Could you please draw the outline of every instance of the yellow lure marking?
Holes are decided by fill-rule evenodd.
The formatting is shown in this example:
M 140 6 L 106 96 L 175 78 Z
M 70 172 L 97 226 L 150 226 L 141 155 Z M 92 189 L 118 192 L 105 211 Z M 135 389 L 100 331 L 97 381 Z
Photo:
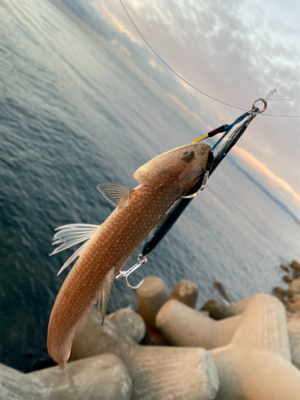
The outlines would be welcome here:
M 203 136 L 193 141 L 192 143 L 200 142 L 200 141 L 204 140 L 210 136 L 206 135 L 204 136 Z

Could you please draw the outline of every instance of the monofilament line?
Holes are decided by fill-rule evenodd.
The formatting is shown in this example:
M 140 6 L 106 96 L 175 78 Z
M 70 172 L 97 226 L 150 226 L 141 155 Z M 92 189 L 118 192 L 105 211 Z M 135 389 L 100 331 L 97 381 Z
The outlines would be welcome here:
M 134 27 L 137 32 L 147 46 L 160 61 L 160 62 L 176 76 L 189 86 L 198 92 L 210 99 L 228 107 L 243 111 L 247 111 L 247 110 L 227 103 L 207 94 L 186 80 L 181 76 L 166 63 L 156 52 L 151 46 L 141 33 L 133 20 L 130 15 L 122 0 L 119 1 L 125 13 Z M 300 118 L 300 115 L 292 116 L 277 115 L 267 114 L 259 114 L 259 116 L 264 116 L 278 118 Z M 278 87 L 275 91 L 276 91 L 297 71 L 294 71 L 284 82 L 283 84 Z
M 270 99 L 271 96 L 275 93 L 291 78 L 300 68 L 299 66 L 295 71 L 290 74 L 282 83 L 281 85 L 280 85 L 276 88 L 272 90 L 267 94 L 266 99 L 267 100 L 276 101 L 291 100 L 293 99 Z

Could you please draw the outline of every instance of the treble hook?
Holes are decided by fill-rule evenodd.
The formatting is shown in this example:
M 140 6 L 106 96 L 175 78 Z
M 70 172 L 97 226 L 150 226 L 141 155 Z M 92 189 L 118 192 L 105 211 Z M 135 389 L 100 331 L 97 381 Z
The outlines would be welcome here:
M 128 281 L 128 276 L 130 275 L 137 269 L 144 264 L 147 263 L 147 258 L 141 254 L 140 253 L 137 257 L 137 263 L 126 271 L 121 271 L 116 275 L 115 279 L 118 280 L 122 278 L 125 278 L 127 286 L 133 289 L 136 289 L 140 287 L 144 281 L 144 279 L 137 284 L 138 285 L 132 286 Z

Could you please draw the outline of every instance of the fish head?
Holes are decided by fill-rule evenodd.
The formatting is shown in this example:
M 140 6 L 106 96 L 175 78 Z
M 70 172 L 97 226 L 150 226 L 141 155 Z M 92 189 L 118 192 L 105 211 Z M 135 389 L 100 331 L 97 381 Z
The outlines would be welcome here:
M 185 191 L 192 187 L 197 181 L 202 173 L 205 171 L 208 157 L 211 148 L 209 145 L 202 143 L 193 143 L 181 146 L 157 156 L 139 168 L 134 174 L 134 178 L 142 184 L 150 186 L 175 182 Z

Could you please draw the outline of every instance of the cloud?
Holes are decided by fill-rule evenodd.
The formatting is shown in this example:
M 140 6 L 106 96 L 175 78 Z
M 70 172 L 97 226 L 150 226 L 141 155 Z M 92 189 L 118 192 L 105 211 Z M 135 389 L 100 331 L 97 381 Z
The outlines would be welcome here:
M 222 101 L 249 110 L 254 99 L 266 96 L 269 91 L 279 86 L 300 64 L 300 51 L 298 43 L 300 28 L 296 11 L 298 4 L 297 0 L 262 2 L 258 0 L 237 0 L 201 2 L 194 0 L 188 2 L 169 0 L 135 1 L 123 0 L 125 6 L 144 37 L 164 61 L 181 76 L 202 91 Z M 300 192 L 300 145 L 299 120 L 257 117 L 243 137 L 241 143 L 256 158 L 262 160 L 264 165 L 275 175 L 287 182 L 295 192 Z M 224 123 L 230 123 L 237 118 L 240 112 L 223 106 L 198 93 L 182 82 L 174 79 L 173 101 L 194 118 L 201 116 L 208 126 L 216 127 Z M 123 32 L 134 43 L 139 43 L 139 53 L 132 52 L 138 61 L 142 60 L 144 53 L 149 70 L 144 63 L 143 71 L 147 71 L 167 93 L 171 92 L 169 85 L 172 75 L 167 69 L 154 55 L 149 59 L 149 51 L 145 46 L 141 50 L 142 40 L 135 31 L 117 0 L 96 0 L 102 11 L 119 32 Z M 300 69 L 272 98 L 294 98 L 290 101 L 275 102 L 269 101 L 267 113 L 282 115 L 300 115 Z M 165 71 L 164 80 L 159 80 L 158 75 L 159 67 Z
M 152 59 L 149 60 L 149 64 L 154 68 L 157 68 L 157 64 L 156 60 L 152 58 Z
M 110 43 L 114 46 L 118 47 L 121 50 L 130 57 L 131 53 L 129 49 L 125 46 L 119 44 L 119 42 L 115 39 L 111 40 Z
M 262 4 L 257 0 L 248 1 L 210 2 L 190 1 L 188 5 L 183 2 L 152 0 L 151 5 L 147 2 L 131 2 L 125 1 L 125 5 L 144 37 L 163 59 L 177 72 L 191 83 L 207 93 L 223 101 L 248 109 L 254 99 L 263 96 L 280 84 L 291 71 L 297 68 L 300 58 L 296 33 L 298 24 L 297 19 L 292 12 L 287 13 L 285 5 L 275 1 L 268 5 Z M 296 114 L 300 112 L 299 104 L 287 104 L 282 103 L 272 104 L 274 113 Z M 296 94 L 300 84 L 294 79 L 294 87 L 290 84 L 281 91 L 291 91 Z M 295 0 L 290 4 L 290 9 L 297 7 Z M 273 21 L 276 16 L 281 21 L 276 25 Z M 278 17 L 282 12 L 283 18 Z
M 99 0 L 94 0 L 94 6 L 96 10 L 100 12 L 110 26 L 114 27 L 117 31 L 124 34 L 134 43 L 140 46 L 144 45 L 143 41 L 137 33 L 131 23 L 130 23 L 125 19 L 119 16 L 118 12 L 118 7 L 116 7 L 116 1 L 106 2 Z
M 152 68 L 159 70 L 160 73 L 164 73 L 164 68 L 159 64 L 161 63 L 158 63 L 156 59 L 152 58 L 149 60 L 149 64 L 150 64 Z
M 120 49 L 124 52 L 129 56 L 131 55 L 131 53 L 129 49 L 125 46 L 120 46 Z

